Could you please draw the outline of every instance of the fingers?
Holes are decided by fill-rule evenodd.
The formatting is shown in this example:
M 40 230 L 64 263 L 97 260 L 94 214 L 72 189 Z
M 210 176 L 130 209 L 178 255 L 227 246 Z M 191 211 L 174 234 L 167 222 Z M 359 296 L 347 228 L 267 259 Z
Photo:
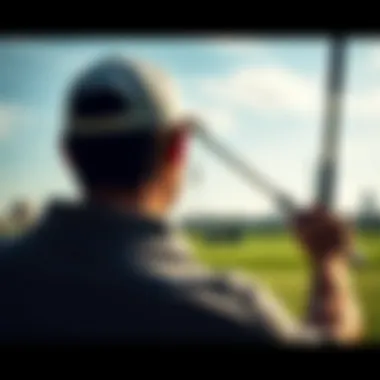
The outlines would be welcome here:
M 351 241 L 352 233 L 352 228 L 348 227 L 348 225 L 321 205 L 317 204 L 307 210 L 303 210 L 294 217 L 293 224 L 294 232 L 297 238 L 308 251 L 323 257 L 326 252 L 344 250 Z
M 317 224 L 321 223 L 325 224 L 326 222 L 339 223 L 339 219 L 333 214 L 324 206 L 319 204 L 315 204 L 310 208 L 305 210 L 301 210 L 293 219 L 293 224 L 297 227 L 310 224 L 310 223 Z

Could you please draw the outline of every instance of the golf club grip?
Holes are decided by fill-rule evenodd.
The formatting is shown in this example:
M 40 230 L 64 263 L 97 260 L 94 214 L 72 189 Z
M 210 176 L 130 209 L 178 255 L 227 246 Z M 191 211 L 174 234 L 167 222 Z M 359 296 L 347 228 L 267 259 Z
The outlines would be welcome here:
M 291 199 L 287 198 L 287 196 L 283 194 L 279 194 L 278 198 L 277 199 L 277 203 L 279 207 L 290 219 L 295 215 L 297 214 L 297 208 L 296 206 Z M 359 266 L 363 263 L 364 259 L 364 255 L 360 252 L 354 248 L 352 252 L 349 252 L 349 256 L 350 264 L 355 267 Z
M 298 212 L 298 208 L 295 202 L 287 195 L 279 190 L 273 185 L 265 179 L 263 175 L 258 171 L 248 166 L 244 161 L 240 159 L 228 149 L 219 142 L 212 138 L 211 135 L 202 129 L 200 135 L 203 142 L 207 144 L 210 149 L 225 162 L 236 172 L 240 173 L 244 179 L 249 181 L 249 184 L 261 189 L 263 193 L 264 193 L 272 198 L 279 209 L 287 216 L 291 218 Z M 351 264 L 355 266 L 362 261 L 363 256 L 356 251 L 356 250 L 349 255 Z

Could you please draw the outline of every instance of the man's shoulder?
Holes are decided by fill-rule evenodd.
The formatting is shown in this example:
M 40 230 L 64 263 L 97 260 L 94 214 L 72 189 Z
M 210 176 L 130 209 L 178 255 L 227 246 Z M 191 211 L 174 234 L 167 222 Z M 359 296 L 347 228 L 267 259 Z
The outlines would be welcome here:
M 157 253 L 145 261 L 145 271 L 160 284 L 163 289 L 193 309 L 202 314 L 223 322 L 222 325 L 239 335 L 246 335 L 246 339 L 257 339 L 269 342 L 296 342 L 306 343 L 318 341 L 319 337 L 302 326 L 287 309 L 274 295 L 271 290 L 251 275 L 231 272 L 217 272 L 209 269 L 194 258 L 184 241 L 164 241 L 151 250 Z
M 10 246 L 13 240 L 9 238 L 0 237 L 0 252 L 4 250 L 5 249 Z
M 220 321 L 223 326 L 239 334 L 246 334 L 247 339 L 251 335 L 265 335 L 272 334 L 260 320 L 260 309 L 262 305 L 263 290 L 257 282 L 242 278 L 241 276 L 229 273 L 219 273 L 210 270 L 195 259 L 190 253 L 184 242 L 178 241 L 174 243 L 167 241 L 158 243 L 144 252 L 151 252 L 150 258 L 144 257 L 143 269 L 147 275 L 159 284 L 157 289 L 161 289 L 180 303 L 204 316 L 206 321 L 208 318 Z
M 10 253 L 14 248 L 16 241 L 15 239 L 9 238 L 0 238 L 0 259 L 8 257 Z
M 7 275 L 4 277 L 11 281 L 13 274 L 31 273 L 39 267 L 33 264 L 36 260 L 36 249 L 38 249 L 33 240 L 34 236 L 32 233 L 25 233 L 25 234 L 4 239 L 0 243 L 0 270 Z

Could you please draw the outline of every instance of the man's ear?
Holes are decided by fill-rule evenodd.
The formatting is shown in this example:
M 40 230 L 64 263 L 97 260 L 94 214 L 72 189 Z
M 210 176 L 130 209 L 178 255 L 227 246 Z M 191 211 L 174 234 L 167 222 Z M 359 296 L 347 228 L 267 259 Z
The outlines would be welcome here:
M 167 161 L 171 164 L 176 164 L 180 163 L 184 161 L 186 157 L 188 146 L 188 132 L 183 129 L 177 129 L 172 132 L 169 141 L 167 153 Z

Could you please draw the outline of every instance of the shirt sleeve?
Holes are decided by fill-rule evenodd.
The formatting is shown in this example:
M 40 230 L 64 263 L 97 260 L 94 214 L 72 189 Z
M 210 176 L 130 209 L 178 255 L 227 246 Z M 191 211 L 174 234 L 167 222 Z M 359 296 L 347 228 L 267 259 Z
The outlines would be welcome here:
M 327 336 L 317 329 L 306 326 L 297 320 L 281 302 L 274 295 L 270 290 L 257 282 L 246 279 L 240 274 L 218 274 L 206 271 L 202 268 L 192 265 L 190 266 L 170 266 L 165 274 L 165 281 L 169 281 L 181 297 L 187 299 L 191 304 L 207 313 L 223 319 L 232 326 L 236 326 L 239 332 L 243 331 L 254 339 L 259 336 L 270 343 L 297 345 L 316 345 L 328 343 Z
M 211 271 L 193 259 L 191 255 L 184 254 L 184 250 L 177 249 L 173 251 L 164 249 L 166 255 L 160 255 L 158 260 L 149 260 L 150 273 L 176 292 L 176 294 L 194 307 L 211 316 L 224 320 L 226 325 L 231 326 L 231 331 L 236 330 L 237 334 L 244 334 L 254 340 L 260 337 L 270 343 L 304 345 L 318 345 L 328 343 L 327 338 L 323 332 L 305 325 L 298 321 L 274 295 L 270 290 L 258 282 L 237 273 L 218 273 Z
M 296 345 L 317 345 L 327 343 L 327 338 L 323 332 L 317 329 L 309 327 L 299 322 L 280 301 L 273 294 L 270 290 L 257 282 L 251 281 L 238 274 L 222 274 L 216 275 L 209 274 L 207 279 L 205 276 L 202 281 L 198 281 L 198 285 L 189 286 L 187 290 L 194 299 L 212 312 L 221 314 L 235 323 L 244 327 L 248 334 L 252 332 L 255 335 L 265 336 L 267 340 L 274 343 Z

